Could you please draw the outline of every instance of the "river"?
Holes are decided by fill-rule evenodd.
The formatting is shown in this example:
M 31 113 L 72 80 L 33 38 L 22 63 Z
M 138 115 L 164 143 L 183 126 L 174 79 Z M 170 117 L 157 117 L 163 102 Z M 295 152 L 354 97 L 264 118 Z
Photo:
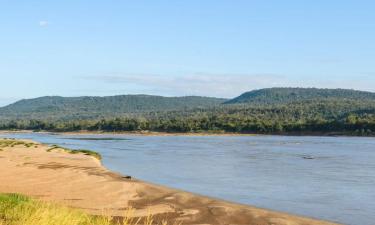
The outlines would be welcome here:
M 375 220 L 375 138 L 353 137 L 324 137 L 260 136 L 154 136 L 98 134 L 92 135 L 61 135 L 42 133 L 14 133 L 0 135 L 6 137 L 30 139 L 49 144 L 56 144 L 74 149 L 89 149 L 99 152 L 103 157 L 103 164 L 109 169 L 147 181 L 196 193 L 231 201 L 294 214 L 355 225 L 373 225 Z

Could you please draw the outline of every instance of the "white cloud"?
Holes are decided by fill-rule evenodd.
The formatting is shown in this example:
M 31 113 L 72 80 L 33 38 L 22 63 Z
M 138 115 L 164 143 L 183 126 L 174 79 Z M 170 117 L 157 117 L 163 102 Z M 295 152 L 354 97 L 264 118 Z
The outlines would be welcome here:
M 39 22 L 39 26 L 42 27 L 46 27 L 50 25 L 50 23 L 48 21 L 44 20 L 40 21 Z

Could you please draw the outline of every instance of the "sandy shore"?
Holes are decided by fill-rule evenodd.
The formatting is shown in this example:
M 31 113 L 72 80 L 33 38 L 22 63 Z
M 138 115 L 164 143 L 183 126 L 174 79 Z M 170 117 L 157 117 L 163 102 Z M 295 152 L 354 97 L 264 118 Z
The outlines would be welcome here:
M 55 201 L 73 207 L 82 209 L 92 214 L 104 215 L 121 216 L 131 207 L 135 209 L 135 216 L 145 216 L 151 213 L 158 218 L 174 221 L 180 221 L 184 224 L 217 224 L 292 225 L 327 225 L 332 223 L 310 219 L 253 207 L 236 204 L 201 196 L 152 184 L 114 173 L 103 167 L 98 160 L 93 157 L 80 154 L 70 154 L 59 149 L 49 150 L 50 146 L 26 140 L 22 143 L 1 145 L 4 140 L 0 139 L 0 193 L 20 193 L 50 201 Z
M 86 131 L 86 130 L 66 132 L 39 131 L 25 130 L 0 130 L 0 134 L 25 133 L 41 133 L 61 135 L 123 135 L 146 136 L 315 136 L 322 137 L 320 136 L 329 137 L 375 137 L 374 135 L 357 135 L 346 132 L 293 132 L 271 133 L 267 134 L 253 133 L 247 133 L 225 132 L 166 132 L 144 131 L 120 131 L 116 132 L 96 131 Z
M 84 130 L 80 131 L 60 132 L 42 131 L 20 130 L 15 131 L 7 130 L 0 130 L 0 134 L 29 133 L 40 133 L 60 135 L 123 135 L 146 136 L 255 136 L 262 135 L 264 134 L 231 133 L 227 132 L 223 133 L 217 132 L 219 133 L 211 132 L 165 132 L 143 131 L 120 131 L 116 132 L 96 131 L 88 131 Z

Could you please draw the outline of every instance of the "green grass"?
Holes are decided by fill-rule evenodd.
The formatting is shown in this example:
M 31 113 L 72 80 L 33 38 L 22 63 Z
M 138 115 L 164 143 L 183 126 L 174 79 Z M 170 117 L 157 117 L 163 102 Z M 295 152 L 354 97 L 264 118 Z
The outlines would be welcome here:
M 25 196 L 17 194 L 0 194 L 0 225 L 154 225 L 158 224 L 163 225 L 167 225 L 167 222 L 155 223 L 151 215 L 143 219 L 133 219 L 131 216 L 132 212 L 131 210 L 126 213 L 121 221 L 115 221 L 111 216 L 93 216 L 77 209 L 73 209 L 53 203 L 49 203 L 37 200 L 35 200 Z
M 109 225 L 113 224 L 110 218 L 104 217 L 97 217 L 91 216 L 80 211 L 57 205 L 58 204 L 47 203 L 31 199 L 22 195 L 14 194 L 0 194 L 0 225 L 47 225 L 51 224 L 56 225 Z
M 58 149 L 67 150 L 69 150 L 65 148 L 57 145 L 52 145 L 48 150 L 47 148 L 47 152 L 51 152 L 53 150 Z
M 0 148 L 13 147 L 20 145 L 23 145 L 27 147 L 27 146 L 32 143 L 25 143 L 27 142 L 11 139 L 0 139 Z M 32 145 L 34 145 L 33 143 Z
M 99 160 L 103 159 L 102 158 L 102 156 L 98 153 L 94 151 L 82 149 L 74 150 L 62 147 L 58 145 L 52 145 L 48 150 L 47 148 L 47 152 L 51 152 L 51 151 L 56 149 L 60 149 L 68 153 L 73 154 L 79 154 L 79 153 L 97 158 Z M 30 142 L 26 142 L 13 139 L 0 139 L 0 151 L 7 147 L 13 147 L 21 145 L 25 146 L 26 148 L 37 147 L 37 144 Z
M 56 149 L 60 149 L 68 153 L 73 154 L 82 154 L 94 157 L 101 161 L 102 157 L 99 153 L 98 153 L 94 151 L 89 150 L 81 149 L 74 150 L 62 147 L 58 145 L 52 145 L 48 150 L 47 148 L 47 152 L 51 152 L 51 151 Z
M 81 153 L 85 155 L 91 156 L 97 158 L 99 160 L 103 159 L 102 158 L 102 156 L 98 153 L 94 151 L 81 149 L 77 149 L 79 150 L 67 150 L 68 153 L 73 154 L 77 154 Z
M 63 146 L 56 145 L 52 145 L 48 150 L 47 148 L 47 152 L 51 152 L 51 151 L 56 149 L 60 149 L 68 153 L 73 154 L 82 154 L 94 157 L 101 161 L 102 157 L 99 153 L 90 150 L 80 149 L 74 150 L 62 147 Z M 37 144 L 30 142 L 26 142 L 13 139 L 0 139 L 0 151 L 7 147 L 13 147 L 21 145 L 25 146 L 26 148 L 37 147 Z
M 30 142 L 26 142 L 13 139 L 9 139 L 5 138 L 6 139 L 0 139 L 0 148 L 13 147 L 17 146 L 22 145 L 25 147 L 29 148 L 35 146 L 33 147 L 37 147 L 37 144 Z
M 24 144 L 25 146 L 25 147 L 29 148 L 35 145 L 34 143 L 28 143 Z

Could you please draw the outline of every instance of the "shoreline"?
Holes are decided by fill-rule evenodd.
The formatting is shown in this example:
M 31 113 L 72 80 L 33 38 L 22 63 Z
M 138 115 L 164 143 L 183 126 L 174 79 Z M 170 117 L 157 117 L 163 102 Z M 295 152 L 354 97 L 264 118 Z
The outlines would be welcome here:
M 171 132 L 166 132 L 144 131 L 112 131 L 114 132 L 106 131 L 89 131 L 85 130 L 77 131 L 66 131 L 62 132 L 50 131 L 44 131 L 22 130 L 0 130 L 0 134 L 25 133 L 41 133 L 55 135 L 117 135 L 123 135 L 146 136 L 275 136 L 308 137 L 308 136 L 315 137 L 375 137 L 375 135 L 356 135 L 348 133 L 342 132 L 331 132 L 327 133 L 321 132 L 300 132 L 278 133 L 247 133 L 225 132 Z
M 98 215 L 105 210 L 112 216 L 121 216 L 128 207 L 136 208 L 136 215 L 140 217 L 145 216 L 150 212 L 155 215 L 188 224 L 275 224 L 286 225 L 290 224 L 297 225 L 326 225 L 334 223 L 312 219 L 230 202 L 203 196 L 154 184 L 125 176 L 111 171 L 102 166 L 99 160 L 83 154 L 71 154 L 58 149 L 48 152 L 50 146 L 32 141 L 24 140 L 11 140 L 15 142 L 23 142 L 17 145 L 10 144 L 6 147 L 0 147 L 0 176 L 2 180 L 0 184 L 0 193 L 15 192 L 32 196 L 43 200 L 54 201 Z

